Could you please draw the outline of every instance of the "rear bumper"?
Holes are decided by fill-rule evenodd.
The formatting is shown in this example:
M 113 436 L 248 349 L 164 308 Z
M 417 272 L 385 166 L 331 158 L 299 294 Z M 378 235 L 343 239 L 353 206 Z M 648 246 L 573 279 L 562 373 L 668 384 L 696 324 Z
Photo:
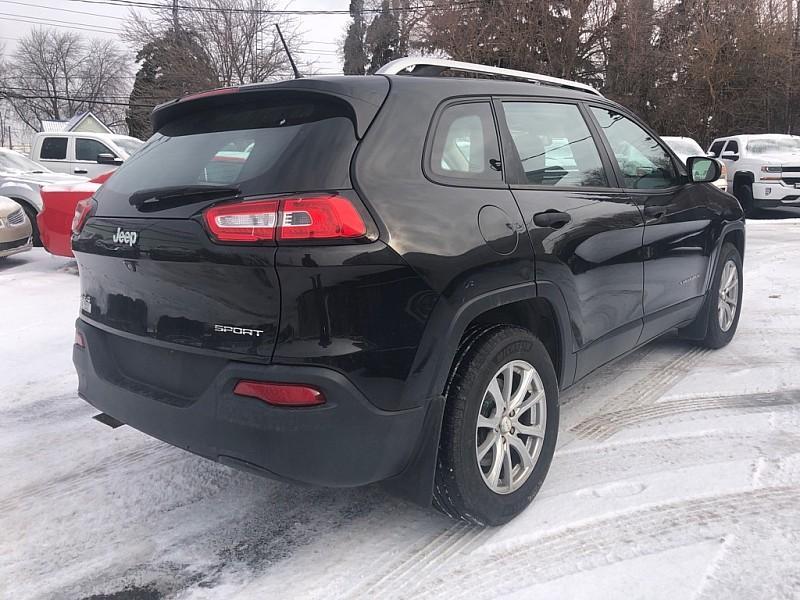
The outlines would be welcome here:
M 74 346 L 73 359 L 79 378 L 79 395 L 99 410 L 153 437 L 210 459 L 269 477 L 323 486 L 348 487 L 364 485 L 389 478 L 400 473 L 413 457 L 419 441 L 426 408 L 393 412 L 377 409 L 341 373 L 325 368 L 302 366 L 263 365 L 232 361 L 220 361 L 219 368 L 210 366 L 208 358 L 198 353 L 173 352 L 184 356 L 161 368 L 174 370 L 176 365 L 190 372 L 206 373 L 205 381 L 183 397 L 130 378 L 118 364 L 120 357 L 114 346 L 116 336 L 78 320 L 76 326 L 86 341 L 86 348 Z M 233 386 L 241 379 L 310 384 L 322 390 L 328 400 L 324 406 L 305 408 L 274 407 L 258 400 L 233 395 Z M 170 374 L 153 374 L 153 381 L 161 381 Z M 175 380 L 185 377 L 187 373 L 175 373 Z M 147 352 L 148 344 L 140 343 L 141 351 Z

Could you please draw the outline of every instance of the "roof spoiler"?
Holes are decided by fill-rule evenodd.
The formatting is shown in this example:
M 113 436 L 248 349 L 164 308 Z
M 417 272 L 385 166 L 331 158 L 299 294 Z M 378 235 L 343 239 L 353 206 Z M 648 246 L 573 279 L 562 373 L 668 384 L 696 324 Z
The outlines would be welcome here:
M 450 60 L 421 57 L 407 57 L 394 60 L 380 68 L 376 74 L 393 75 L 403 75 L 437 77 L 442 75 L 446 71 L 454 71 L 484 75 L 500 79 L 508 79 L 558 87 L 570 89 L 602 97 L 601 93 L 592 86 L 568 80 L 535 73 Z

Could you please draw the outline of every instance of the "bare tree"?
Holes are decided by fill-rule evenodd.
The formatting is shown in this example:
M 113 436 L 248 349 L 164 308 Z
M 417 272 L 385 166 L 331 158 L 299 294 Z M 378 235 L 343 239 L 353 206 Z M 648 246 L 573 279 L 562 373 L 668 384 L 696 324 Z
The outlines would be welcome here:
M 21 38 L 11 60 L 6 65 L 3 81 L 3 91 L 18 117 L 30 128 L 38 130 L 42 119 L 68 119 L 78 113 L 91 110 L 112 127 L 124 124 L 124 108 L 122 104 L 130 88 L 129 64 L 120 48 L 114 41 L 94 39 L 88 40 L 76 33 L 36 27 Z
M 301 70 L 313 68 L 313 63 L 303 60 L 300 53 L 301 41 L 297 20 L 285 15 L 275 15 L 273 11 L 279 8 L 275 0 L 181 0 L 180 4 L 169 2 L 147 14 L 133 13 L 128 22 L 126 39 L 142 47 L 157 40 L 164 39 L 168 32 L 180 32 L 193 38 L 204 51 L 220 85 L 225 86 L 245 84 L 291 76 L 291 69 L 288 59 L 274 27 L 275 23 L 279 24 Z

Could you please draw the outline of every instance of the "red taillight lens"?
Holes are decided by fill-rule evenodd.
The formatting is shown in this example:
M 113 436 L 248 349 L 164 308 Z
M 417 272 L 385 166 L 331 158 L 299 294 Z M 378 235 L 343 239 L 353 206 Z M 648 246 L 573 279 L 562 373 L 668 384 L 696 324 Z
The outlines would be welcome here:
M 78 331 L 75 332 L 74 345 L 75 345 L 81 348 L 85 348 L 86 345 L 84 337 L 82 333 Z
M 281 220 L 278 237 L 279 240 L 304 240 L 360 238 L 366 234 L 366 225 L 356 209 L 348 199 L 341 196 L 325 196 L 282 200 L 281 208 Z
M 204 218 L 208 228 L 215 239 L 222 242 L 256 242 L 276 240 L 290 241 L 346 239 L 356 239 L 366 236 L 367 228 L 365 222 L 351 201 L 345 197 L 336 195 L 328 195 L 276 200 L 264 200 L 223 204 L 205 210 Z
M 278 219 L 279 202 L 275 200 L 268 200 L 219 205 L 209 208 L 204 214 L 205 221 L 211 233 L 217 240 L 227 242 L 254 242 L 267 241 L 275 239 L 276 224 Z
M 89 218 L 94 211 L 96 203 L 93 198 L 87 198 L 79 201 L 76 205 L 75 211 L 71 226 L 72 235 L 78 235 L 81 231 Z
M 297 407 L 321 405 L 325 403 L 326 399 L 320 390 L 306 385 L 282 383 L 273 383 L 242 380 L 236 383 L 234 390 L 235 395 L 255 398 L 272 405 Z

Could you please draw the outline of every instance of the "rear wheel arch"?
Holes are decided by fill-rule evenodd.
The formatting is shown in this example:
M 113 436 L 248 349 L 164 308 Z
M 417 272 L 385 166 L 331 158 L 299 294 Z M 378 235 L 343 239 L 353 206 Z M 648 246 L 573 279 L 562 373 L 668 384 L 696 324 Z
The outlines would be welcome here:
M 488 309 L 474 317 L 466 326 L 459 342 L 459 350 L 451 362 L 450 372 L 452 372 L 469 341 L 476 331 L 482 331 L 504 325 L 518 326 L 529 331 L 540 340 L 547 350 L 556 371 L 559 383 L 562 384 L 563 374 L 561 370 L 564 363 L 560 326 L 556 312 L 551 302 L 544 298 L 538 296 L 530 298 L 514 301 Z

